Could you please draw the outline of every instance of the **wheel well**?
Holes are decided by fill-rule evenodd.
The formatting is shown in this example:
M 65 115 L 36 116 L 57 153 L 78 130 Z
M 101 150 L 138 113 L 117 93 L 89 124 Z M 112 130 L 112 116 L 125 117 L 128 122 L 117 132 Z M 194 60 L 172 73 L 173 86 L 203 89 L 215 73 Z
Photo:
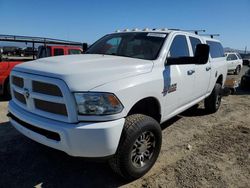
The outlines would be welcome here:
M 160 122 L 161 120 L 161 113 L 160 104 L 158 100 L 156 98 L 152 97 L 147 97 L 149 98 L 145 98 L 137 102 L 131 109 L 128 114 L 128 115 L 137 114 L 143 114 L 149 116 L 153 118 L 157 121 Z
M 216 83 L 218 83 L 222 85 L 223 85 L 223 75 L 220 75 L 217 80 Z

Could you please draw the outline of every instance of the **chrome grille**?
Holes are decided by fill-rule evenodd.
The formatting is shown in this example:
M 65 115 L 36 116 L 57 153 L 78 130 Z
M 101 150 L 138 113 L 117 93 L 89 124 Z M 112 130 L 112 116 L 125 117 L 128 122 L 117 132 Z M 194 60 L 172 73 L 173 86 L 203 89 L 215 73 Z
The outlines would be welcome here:
M 11 76 L 11 88 L 12 98 L 15 103 L 26 110 L 44 117 L 60 121 L 69 122 L 77 122 L 77 115 L 75 103 L 73 99 L 72 95 L 68 89 L 67 85 L 62 81 L 57 79 L 51 78 L 30 74 L 14 71 L 12 71 Z

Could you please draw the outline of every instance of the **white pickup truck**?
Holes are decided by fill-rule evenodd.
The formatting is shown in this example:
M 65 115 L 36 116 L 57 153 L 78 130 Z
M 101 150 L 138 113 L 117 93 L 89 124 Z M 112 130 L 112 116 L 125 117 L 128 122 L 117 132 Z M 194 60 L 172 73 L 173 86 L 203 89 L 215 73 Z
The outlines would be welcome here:
M 135 179 L 144 175 L 153 165 L 157 159 L 161 148 L 162 136 L 160 124 L 205 99 L 205 109 L 211 113 L 218 111 L 221 101 L 221 92 L 227 73 L 227 65 L 222 46 L 218 40 L 202 37 L 193 33 L 175 30 L 151 30 L 140 30 L 116 32 L 105 36 L 92 45 L 84 55 L 75 55 L 51 57 L 28 62 L 15 67 L 11 74 L 11 87 L 12 99 L 9 103 L 9 116 L 11 124 L 24 135 L 40 143 L 65 152 L 72 156 L 99 158 L 107 158 L 113 170 L 126 179 Z

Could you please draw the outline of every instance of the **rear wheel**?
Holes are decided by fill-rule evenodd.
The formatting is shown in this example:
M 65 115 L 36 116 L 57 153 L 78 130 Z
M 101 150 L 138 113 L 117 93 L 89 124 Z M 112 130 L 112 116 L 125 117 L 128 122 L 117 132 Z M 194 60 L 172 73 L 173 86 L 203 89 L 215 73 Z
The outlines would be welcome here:
M 215 113 L 219 108 L 221 103 L 222 95 L 222 88 L 221 84 L 217 83 L 216 83 L 213 90 L 211 94 L 206 98 L 204 103 L 206 111 L 210 113 Z
M 112 169 L 121 176 L 125 179 L 130 180 L 136 179 L 142 176 L 149 171 L 154 164 L 158 157 L 161 148 L 162 138 L 161 129 L 159 123 L 151 117 L 139 114 L 135 114 L 127 117 L 125 123 L 124 128 L 117 152 L 109 162 Z

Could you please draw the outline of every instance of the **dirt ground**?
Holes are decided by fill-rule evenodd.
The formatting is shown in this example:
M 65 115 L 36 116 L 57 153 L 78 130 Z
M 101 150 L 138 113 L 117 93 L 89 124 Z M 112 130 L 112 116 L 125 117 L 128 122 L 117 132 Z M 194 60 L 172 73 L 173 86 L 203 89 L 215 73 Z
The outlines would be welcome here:
M 250 92 L 244 92 L 239 90 L 235 95 L 231 95 L 223 98 L 222 104 L 220 110 L 216 113 L 208 116 L 204 111 L 202 103 L 197 110 L 187 111 L 163 124 L 162 123 L 163 135 L 163 143 L 160 155 L 152 170 L 143 177 L 133 182 L 126 182 L 114 174 L 106 163 L 102 162 L 96 162 L 80 158 L 73 158 L 63 153 L 41 145 L 23 136 L 10 125 L 6 116 L 7 110 L 7 101 L 0 102 L 0 187 L 106 187 L 116 187 L 120 186 L 129 187 L 230 187 L 250 187 Z

